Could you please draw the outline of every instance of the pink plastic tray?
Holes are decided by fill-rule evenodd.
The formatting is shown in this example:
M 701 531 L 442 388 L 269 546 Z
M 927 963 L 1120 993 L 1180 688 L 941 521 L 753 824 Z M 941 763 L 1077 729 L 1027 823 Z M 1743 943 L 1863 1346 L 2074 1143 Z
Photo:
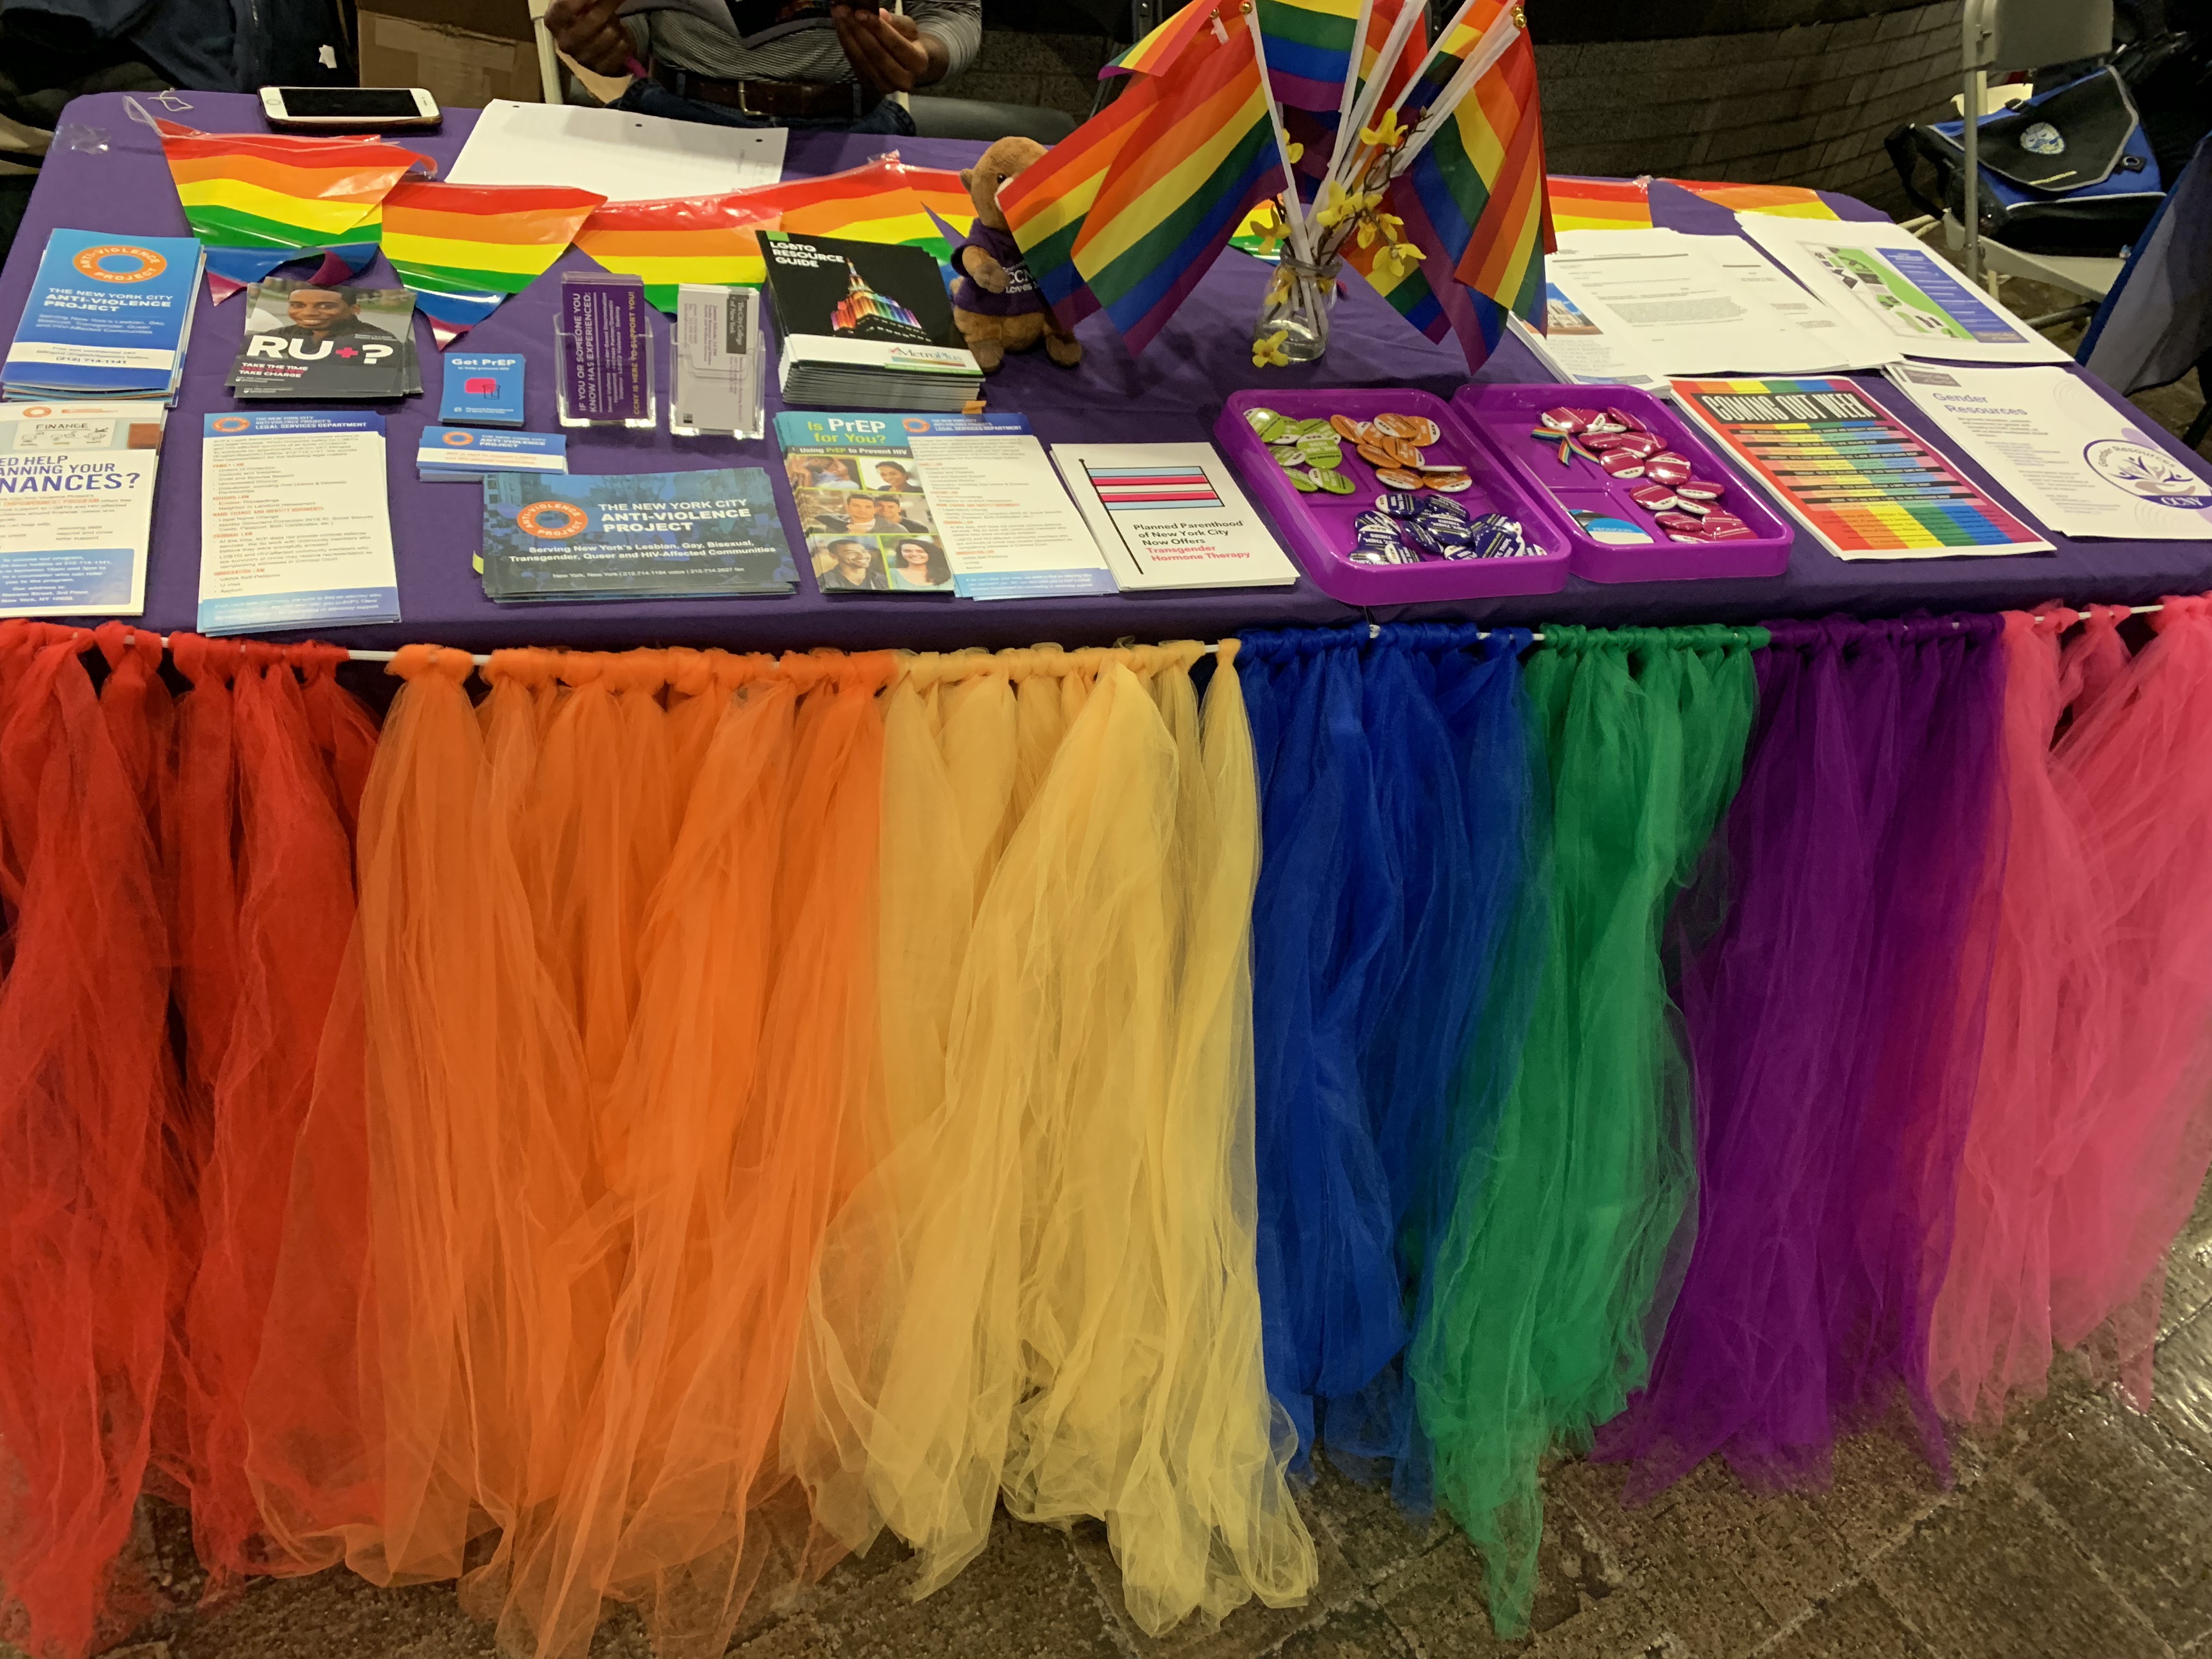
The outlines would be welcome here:
M 1568 574 L 1571 523 L 1558 507 L 1473 437 L 1441 398 L 1415 390 L 1365 387 L 1239 391 L 1231 395 L 1215 428 L 1215 440 L 1270 516 L 1317 586 L 1338 600 L 1358 605 L 1557 592 Z M 1301 494 L 1291 484 L 1246 420 L 1246 409 L 1265 407 L 1293 419 L 1324 418 L 1340 413 L 1361 421 L 1390 411 L 1427 417 L 1439 427 L 1442 440 L 1425 452 L 1430 461 L 1465 465 L 1474 480 L 1472 489 L 1448 497 L 1475 516 L 1497 510 L 1521 521 L 1529 544 L 1545 549 L 1544 555 L 1510 559 L 1427 560 L 1410 565 L 1368 565 L 1351 561 L 1352 521 L 1383 493 L 1372 469 L 1346 443 L 1342 471 L 1357 486 L 1349 495 Z
M 1625 520 L 1659 538 L 1651 544 L 1615 544 L 1598 541 L 1568 518 L 1566 533 L 1573 574 L 1601 583 L 1779 575 L 1786 572 L 1795 529 L 1769 505 L 1763 493 L 1724 464 L 1684 415 L 1650 393 L 1623 386 L 1541 384 L 1473 384 L 1455 393 L 1451 404 L 1464 423 L 1529 485 L 1552 498 L 1565 512 L 1589 511 Z M 1721 506 L 1744 520 L 1754 537 L 1728 542 L 1705 544 L 1674 542 L 1629 495 L 1646 480 L 1615 480 L 1592 462 L 1571 454 L 1563 468 L 1555 452 L 1529 436 L 1542 410 L 1559 406 L 1616 408 L 1633 416 L 1693 465 L 1696 476 L 1728 486 Z

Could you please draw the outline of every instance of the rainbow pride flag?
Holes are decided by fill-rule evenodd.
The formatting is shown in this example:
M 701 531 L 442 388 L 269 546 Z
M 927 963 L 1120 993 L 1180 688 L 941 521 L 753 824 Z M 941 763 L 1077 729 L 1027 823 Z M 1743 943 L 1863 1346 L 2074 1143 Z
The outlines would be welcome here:
M 432 182 L 402 182 L 392 188 L 382 203 L 384 252 L 404 283 L 414 292 L 441 349 L 489 315 L 508 296 L 520 292 L 558 259 L 584 222 L 606 198 L 595 193 L 567 187 L 471 185 Z
M 651 304 L 672 313 L 681 283 L 759 287 L 766 275 L 757 235 L 762 228 L 919 246 L 947 261 L 951 247 L 939 221 L 964 235 L 973 219 L 973 204 L 957 172 L 908 167 L 887 155 L 859 167 L 817 178 L 790 180 L 718 197 L 608 204 L 593 212 L 574 237 L 577 247 L 608 270 L 641 277 Z
M 1814 189 L 1794 185 L 1692 181 L 1669 179 L 1663 181 L 1735 211 L 1832 221 L 1841 219 Z
M 1140 76 L 1111 104 L 1003 189 L 999 200 L 1038 286 L 1065 324 L 1103 308 L 1134 353 L 1151 341 L 1253 208 L 1285 184 L 1247 15 L 1197 0 L 1123 57 L 1122 70 Z M 1173 39 L 1173 52 L 1145 50 L 1162 36 Z M 1204 27 L 1189 27 L 1194 12 Z
M 1647 186 L 1641 181 L 1549 174 L 1546 182 L 1555 231 L 1650 228 L 1652 224 Z
M 155 118 L 167 162 L 192 233 L 207 248 L 210 291 L 216 301 L 292 261 L 322 254 L 318 277 L 333 281 L 358 270 L 374 256 L 381 234 L 381 204 L 394 185 L 410 171 L 434 175 L 437 164 L 429 158 L 376 138 L 325 138 L 264 133 L 216 135 Z

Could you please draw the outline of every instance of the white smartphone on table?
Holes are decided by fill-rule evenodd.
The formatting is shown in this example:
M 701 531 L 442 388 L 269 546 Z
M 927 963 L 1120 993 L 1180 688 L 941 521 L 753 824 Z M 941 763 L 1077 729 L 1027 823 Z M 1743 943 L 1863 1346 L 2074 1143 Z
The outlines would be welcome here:
M 347 132 L 416 130 L 436 127 L 443 116 L 434 97 L 422 88 L 269 87 L 261 88 L 259 94 L 264 115 L 272 128 Z

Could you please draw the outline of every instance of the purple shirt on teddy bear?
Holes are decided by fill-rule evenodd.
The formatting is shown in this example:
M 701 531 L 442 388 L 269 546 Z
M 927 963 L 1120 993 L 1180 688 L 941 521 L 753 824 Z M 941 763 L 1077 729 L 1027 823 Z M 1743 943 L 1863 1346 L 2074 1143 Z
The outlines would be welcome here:
M 1021 249 L 1009 231 L 989 226 L 977 219 L 969 236 L 952 249 L 952 265 L 959 274 L 952 288 L 952 300 L 955 307 L 981 315 L 1006 317 L 1042 311 L 1047 307 L 1026 266 Z M 963 253 L 970 246 L 980 250 L 999 263 L 1009 277 L 1008 289 L 1001 295 L 988 291 L 966 274 Z

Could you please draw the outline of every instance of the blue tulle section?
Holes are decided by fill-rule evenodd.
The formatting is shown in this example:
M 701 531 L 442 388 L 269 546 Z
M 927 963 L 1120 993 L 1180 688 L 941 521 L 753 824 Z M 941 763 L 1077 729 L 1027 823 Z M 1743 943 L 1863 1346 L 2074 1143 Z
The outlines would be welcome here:
M 1399 1501 L 1419 1511 L 1429 1507 L 1428 1461 L 1401 1358 L 1419 1310 L 1425 1267 L 1469 1156 L 1484 1156 L 1511 1072 L 1544 930 L 1527 925 L 1540 805 L 1519 661 L 1527 631 L 1407 625 L 1243 635 L 1240 657 L 1259 769 L 1264 850 L 1254 915 L 1260 1269 L 1269 1384 L 1299 1429 L 1301 1463 L 1318 1442 L 1338 1466 L 1364 1477 L 1387 1459 Z

